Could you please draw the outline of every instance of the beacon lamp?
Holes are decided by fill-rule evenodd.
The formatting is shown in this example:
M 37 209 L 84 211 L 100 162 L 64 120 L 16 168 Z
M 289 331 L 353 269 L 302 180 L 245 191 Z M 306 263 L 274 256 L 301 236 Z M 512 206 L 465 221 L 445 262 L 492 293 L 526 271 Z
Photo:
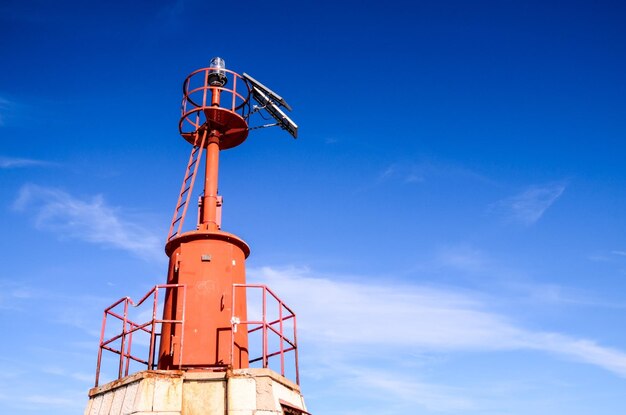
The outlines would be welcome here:
M 211 86 L 222 87 L 227 84 L 227 79 L 225 69 L 225 60 L 219 57 L 213 57 L 210 62 L 208 74 L 208 84 Z

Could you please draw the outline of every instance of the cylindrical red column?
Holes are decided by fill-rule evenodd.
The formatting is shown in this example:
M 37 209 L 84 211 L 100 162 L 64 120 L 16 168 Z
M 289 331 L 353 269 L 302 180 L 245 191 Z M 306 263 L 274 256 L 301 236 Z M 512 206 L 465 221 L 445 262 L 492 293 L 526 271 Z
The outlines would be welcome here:
M 206 151 L 206 162 L 205 173 L 204 194 L 202 204 L 200 223 L 200 229 L 213 231 L 218 230 L 217 215 L 218 174 L 219 160 L 219 133 L 213 130 L 209 137 L 209 142 Z
M 223 232 L 194 231 L 186 233 L 169 244 L 167 248 L 170 259 L 168 278 L 168 284 L 185 284 L 187 288 L 186 297 L 186 304 L 182 304 L 183 295 L 181 290 L 168 290 L 164 306 L 164 320 L 182 320 L 184 307 L 184 324 L 163 324 L 158 369 L 205 368 L 220 366 L 231 366 L 235 368 L 248 368 L 248 344 L 247 327 L 241 325 L 234 334 L 233 357 L 231 362 L 231 319 L 233 315 L 241 321 L 246 321 L 246 300 L 244 291 L 237 292 L 237 299 L 233 313 L 233 284 L 245 284 L 245 260 L 250 251 L 245 242 L 233 235 Z

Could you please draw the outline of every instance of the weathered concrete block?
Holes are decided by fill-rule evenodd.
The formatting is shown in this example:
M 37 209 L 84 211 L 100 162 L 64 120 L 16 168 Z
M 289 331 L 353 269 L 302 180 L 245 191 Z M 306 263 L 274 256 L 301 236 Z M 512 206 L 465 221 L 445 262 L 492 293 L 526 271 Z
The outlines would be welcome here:
M 102 415 L 103 414 L 109 415 L 114 395 L 114 391 L 111 391 L 104 394 L 103 395 L 101 406 L 98 413 Z
M 108 415 L 121 415 L 124 400 L 128 386 L 123 386 L 118 389 L 113 391 L 113 399 L 110 410 Z
M 257 377 L 256 380 L 256 401 L 257 410 L 267 410 L 271 411 L 277 409 L 276 403 L 276 399 L 274 398 L 273 387 L 273 383 L 272 379 L 268 377 Z
M 139 386 L 136 394 L 135 401 L 133 407 L 133 413 L 144 411 L 152 411 L 153 407 L 154 398 L 155 380 L 154 378 L 144 378 L 139 382 Z
M 184 381 L 182 401 L 182 413 L 185 415 L 224 415 L 225 409 L 225 381 L 221 380 L 213 381 L 210 380 L 206 381 Z
M 158 378 L 154 379 L 154 389 L 152 410 L 156 412 L 160 412 L 175 411 L 180 412 L 182 409 L 182 399 L 183 379 L 179 377 L 180 378 Z
M 121 414 L 119 415 L 128 415 L 132 413 L 134 409 L 134 404 L 139 386 L 139 381 L 128 384 L 127 387 L 126 385 L 124 398 L 122 403 Z
M 90 410 L 89 415 L 99 415 L 100 408 L 103 400 L 103 396 L 101 394 L 100 396 L 96 396 L 92 401 L 91 405 L 90 406 Z
M 296 407 L 306 409 L 298 386 L 269 369 L 240 369 L 231 373 L 160 371 L 144 371 L 90 390 L 90 400 L 85 411 L 85 415 L 272 415 L 283 415 L 279 401 L 283 400 Z
M 256 409 L 256 383 L 254 378 L 228 378 L 228 404 L 229 414 L 232 411 L 251 411 Z

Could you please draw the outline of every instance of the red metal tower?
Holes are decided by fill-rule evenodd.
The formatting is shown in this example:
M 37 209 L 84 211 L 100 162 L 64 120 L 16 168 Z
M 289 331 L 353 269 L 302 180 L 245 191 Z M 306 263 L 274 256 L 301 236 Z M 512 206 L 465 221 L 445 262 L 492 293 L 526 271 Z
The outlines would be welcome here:
M 249 130 L 277 125 L 297 137 L 297 127 L 279 107 L 290 110 L 289 105 L 278 95 L 245 73 L 241 75 L 226 69 L 222 58 L 214 58 L 209 67 L 197 70 L 187 77 L 183 86 L 182 115 L 179 124 L 180 133 L 192 148 L 165 246 L 169 260 L 167 283 L 156 286 L 136 303 L 126 296 L 104 310 L 95 386 L 91 389 L 85 414 L 96 415 L 163 414 L 190 415 L 228 415 L 261 413 L 307 414 L 299 386 L 295 313 L 266 285 L 246 284 L 245 261 L 250 252 L 248 245 L 239 237 L 221 230 L 221 198 L 218 194 L 218 171 L 220 151 L 238 146 L 247 138 Z M 195 229 L 185 230 L 184 224 L 197 176 L 203 177 L 203 190 L 198 201 L 198 217 Z M 116 357 L 117 379 L 99 386 L 103 352 L 111 352 Z M 247 315 L 248 289 L 261 293 L 259 317 L 250 320 Z M 277 122 L 249 128 L 250 116 L 263 110 Z M 285 356 L 292 352 L 295 383 L 286 378 Z M 150 302 L 151 309 L 138 314 L 145 320 L 134 319 L 132 310 Z M 249 332 L 261 338 L 261 347 L 249 349 Z M 165 288 L 163 312 L 159 313 L 159 294 Z M 149 341 L 137 342 L 140 346 L 133 346 L 133 339 L 142 336 Z M 204 154 L 204 172 L 199 174 Z M 146 321 L 146 311 L 151 311 L 151 317 Z M 140 365 L 144 370 L 132 373 Z M 258 104 L 252 106 L 251 97 Z M 275 305 L 274 313 L 268 309 Z
M 252 129 L 278 125 L 296 138 L 298 128 L 280 108 L 291 109 L 281 97 L 247 74 L 240 75 L 225 68 L 222 58 L 213 58 L 209 67 L 192 72 L 183 83 L 182 115 L 179 124 L 180 134 L 193 146 L 164 248 L 169 260 L 166 284 L 157 285 L 137 302 L 125 296 L 104 310 L 95 386 L 90 390 L 86 413 L 93 415 L 162 414 L 193 415 L 243 414 L 261 412 L 307 414 L 299 385 L 295 313 L 271 290 L 262 284 L 246 284 L 245 261 L 251 250 L 241 238 L 221 230 L 221 198 L 217 191 L 220 152 L 243 143 Z M 197 177 L 203 178 L 203 188 L 198 200 L 198 219 L 195 227 L 184 226 Z M 104 352 L 112 352 L 117 370 L 117 378 L 103 385 L 99 384 Z M 260 309 L 254 319 L 248 319 L 247 297 L 260 292 Z M 276 123 L 249 127 L 251 115 L 262 111 L 274 118 Z M 287 352 L 293 355 L 293 366 L 288 368 L 285 359 Z M 160 293 L 165 289 L 163 312 L 159 313 Z M 249 334 L 257 340 L 255 348 L 249 348 Z M 295 383 L 286 378 L 288 371 L 295 376 Z M 151 304 L 151 309 L 139 311 L 139 307 Z
M 98 387 L 103 351 L 119 355 L 118 380 L 130 374 L 131 364 L 145 364 L 148 370 L 181 371 L 218 371 L 244 369 L 251 363 L 261 362 L 261 368 L 270 368 L 269 359 L 277 356 L 280 361 L 280 375 L 285 376 L 285 353 L 293 352 L 295 378 L 298 383 L 298 373 L 295 314 L 267 286 L 246 284 L 245 261 L 251 250 L 241 238 L 221 230 L 221 198 L 218 194 L 218 172 L 220 152 L 237 146 L 245 141 L 251 129 L 279 126 L 296 138 L 298 128 L 280 108 L 292 109 L 280 96 L 247 74 L 240 75 L 225 68 L 222 58 L 213 58 L 209 66 L 192 72 L 183 83 L 182 114 L 179 123 L 180 134 L 192 147 L 165 246 L 169 261 L 166 284 L 156 286 L 136 303 L 126 296 L 105 310 L 101 335 L 96 381 Z M 197 177 L 203 178 L 203 189 L 198 201 L 198 215 L 195 229 L 184 226 Z M 262 320 L 248 320 L 246 296 L 249 288 L 262 292 Z M 131 309 L 146 303 L 152 297 L 152 319 L 140 323 L 131 318 Z M 249 357 L 248 333 L 262 333 L 260 357 Z M 250 116 L 263 110 L 277 122 L 249 128 Z M 149 336 L 147 357 L 140 357 L 132 347 L 133 337 Z M 115 324 L 121 323 L 121 331 L 107 338 L 111 318 Z M 158 317 L 159 291 L 165 289 L 162 317 Z M 275 318 L 268 318 L 268 301 L 277 305 Z M 200 168 L 204 156 L 204 172 Z M 276 336 L 269 343 L 268 336 Z

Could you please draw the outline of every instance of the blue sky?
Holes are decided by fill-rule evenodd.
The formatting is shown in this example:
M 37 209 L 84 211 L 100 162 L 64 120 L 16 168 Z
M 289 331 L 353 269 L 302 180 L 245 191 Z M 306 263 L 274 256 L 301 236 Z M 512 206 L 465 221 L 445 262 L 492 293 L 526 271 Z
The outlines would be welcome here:
M 251 74 L 285 96 L 301 129 L 298 141 L 276 128 L 254 131 L 241 147 L 221 153 L 220 192 L 225 198 L 223 228 L 244 238 L 253 250 L 247 264 L 249 281 L 269 283 L 299 314 L 302 389 L 313 414 L 624 414 L 626 377 L 626 218 L 626 82 L 626 9 L 618 2 L 306 2 L 84 2 L 6 1 L 0 2 L 0 220 L 2 224 L 0 286 L 0 412 L 16 414 L 81 414 L 93 379 L 102 309 L 124 295 L 138 298 L 152 286 L 165 281 L 166 261 L 163 246 L 190 148 L 177 132 L 182 80 L 214 56 L 223 56 L 229 69 Z

